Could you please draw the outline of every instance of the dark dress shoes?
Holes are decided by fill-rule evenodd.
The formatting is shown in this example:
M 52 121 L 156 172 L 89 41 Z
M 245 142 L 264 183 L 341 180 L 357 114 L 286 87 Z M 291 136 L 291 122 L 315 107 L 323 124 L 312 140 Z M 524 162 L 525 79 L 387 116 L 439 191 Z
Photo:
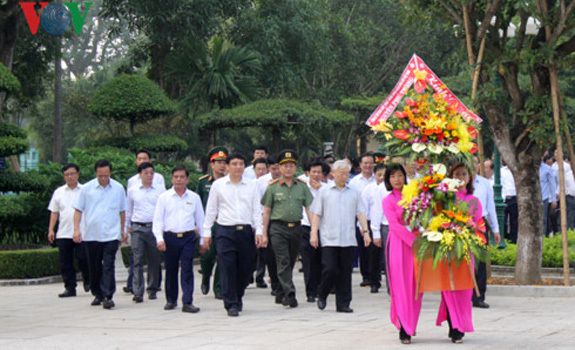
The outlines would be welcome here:
M 320 310 L 324 310 L 326 306 L 326 299 L 323 299 L 318 297 L 317 304 L 317 305 Z
M 307 302 L 310 303 L 314 303 L 316 300 L 317 299 L 313 296 L 308 296 L 307 298 Z
M 140 296 L 135 296 L 131 299 L 136 303 L 141 303 L 145 300 L 142 299 L 144 298 Z
M 369 292 L 374 293 L 378 293 L 379 291 L 379 286 L 378 286 L 374 284 L 371 285 L 371 291 Z
M 95 297 L 93 301 L 91 302 L 91 306 L 97 306 L 101 305 L 102 300 L 98 297 Z
M 261 281 L 257 282 L 256 283 L 257 288 L 265 289 L 269 287 L 268 286 L 265 282 Z
M 239 316 L 239 312 L 238 308 L 234 307 L 229 308 L 227 311 L 228 316 L 232 317 L 236 317 Z
M 346 313 L 353 313 L 353 309 L 349 308 L 351 307 L 343 306 L 345 307 L 339 307 L 337 308 L 337 312 Z
M 365 279 L 363 279 L 363 280 L 360 284 L 361 287 L 363 287 L 371 285 L 371 282 L 369 280 Z
M 296 298 L 295 295 L 291 294 L 283 299 L 282 301 L 282 305 L 287 306 L 291 306 L 289 307 L 294 308 L 298 306 L 298 303 Z
M 89 292 L 90 291 L 90 287 L 89 283 L 85 283 L 84 282 L 83 287 L 85 291 L 85 292 Z
M 184 304 L 182 308 L 182 312 L 192 313 L 196 313 L 200 311 L 201 310 L 197 307 L 190 303 L 191 304 Z
M 123 289 L 124 292 L 130 294 L 134 293 L 133 292 L 133 291 L 132 287 L 124 286 Z
M 154 300 L 157 299 L 157 295 L 156 294 L 158 293 L 154 292 L 150 292 L 148 293 L 148 297 L 150 300 Z
M 176 309 L 174 308 L 178 305 L 175 303 L 167 302 L 164 307 L 164 310 L 171 310 Z
M 473 302 L 473 307 L 479 308 L 483 308 L 486 309 L 490 308 L 490 305 L 483 301 L 476 301 L 478 302 Z
M 75 297 L 76 295 L 76 291 L 74 290 L 69 290 L 67 289 L 62 293 L 57 296 L 61 298 L 71 297 Z
M 104 309 L 111 309 L 116 306 L 112 299 L 106 298 L 105 298 L 102 303 Z
M 209 288 L 209 283 L 206 283 L 202 282 L 201 287 L 201 292 L 203 295 L 207 295 L 209 292 L 210 286 Z

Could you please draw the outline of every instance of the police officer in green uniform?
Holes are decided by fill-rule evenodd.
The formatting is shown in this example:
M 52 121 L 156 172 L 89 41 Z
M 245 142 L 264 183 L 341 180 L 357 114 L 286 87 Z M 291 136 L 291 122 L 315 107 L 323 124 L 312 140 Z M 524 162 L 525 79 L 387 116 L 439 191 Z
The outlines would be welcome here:
M 292 150 L 285 150 L 279 153 L 278 160 L 280 167 L 281 177 L 269 183 L 260 203 L 264 206 L 263 213 L 263 234 L 267 236 L 271 243 L 275 255 L 277 267 L 277 274 L 280 285 L 276 294 L 275 302 L 293 308 L 298 306 L 293 279 L 293 269 L 299 252 L 302 233 L 301 223 L 302 215 L 302 208 L 305 208 L 306 214 L 311 221 L 309 208 L 314 198 L 305 182 L 294 177 L 297 167 L 297 154 Z
M 208 155 L 211 173 L 200 178 L 197 186 L 196 193 L 200 196 L 204 210 L 205 210 L 211 186 L 214 181 L 226 175 L 227 170 L 226 165 L 226 157 L 229 152 L 226 148 L 221 146 L 213 148 L 209 151 Z M 207 252 L 203 253 L 200 258 L 202 277 L 201 291 L 204 295 L 208 294 L 210 287 L 210 280 L 214 266 L 216 263 L 216 245 L 212 244 Z M 213 287 L 214 294 L 217 299 L 221 299 L 219 269 L 216 265 Z M 217 224 L 214 224 L 211 229 L 213 238 Z

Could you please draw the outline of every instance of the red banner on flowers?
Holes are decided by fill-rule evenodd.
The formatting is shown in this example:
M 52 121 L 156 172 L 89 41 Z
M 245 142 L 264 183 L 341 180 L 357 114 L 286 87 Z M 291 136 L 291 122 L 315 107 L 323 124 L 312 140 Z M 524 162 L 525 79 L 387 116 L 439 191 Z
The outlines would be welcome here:
M 366 122 L 367 125 L 374 126 L 387 119 L 395 110 L 407 91 L 416 81 L 416 71 L 426 73 L 425 80 L 437 93 L 441 94 L 450 105 L 467 120 L 472 120 L 479 123 L 483 120 L 468 109 L 446 86 L 429 67 L 425 64 L 421 58 L 414 54 L 401 76 L 398 82 L 390 94 L 376 110 L 372 114 Z

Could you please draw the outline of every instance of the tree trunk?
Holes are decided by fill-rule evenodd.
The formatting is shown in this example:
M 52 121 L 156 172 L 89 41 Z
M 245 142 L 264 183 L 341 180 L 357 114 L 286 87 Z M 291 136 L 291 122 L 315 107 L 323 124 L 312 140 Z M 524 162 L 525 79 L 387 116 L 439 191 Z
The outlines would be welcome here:
M 62 103 L 62 74 L 61 51 L 61 38 L 57 35 L 55 46 L 55 65 L 54 88 L 54 127 L 53 134 L 54 138 L 53 143 L 53 162 L 62 164 L 63 160 L 62 153 L 62 113 L 61 109 Z
M 14 51 L 19 30 L 24 20 L 24 15 L 17 0 L 9 0 L 2 4 L 2 14 L 0 17 L 0 62 L 4 64 L 7 68 L 11 70 L 13 61 Z M 1 106 L 3 106 L 6 98 L 6 93 L 2 92 L 0 95 L 0 121 L 4 120 Z

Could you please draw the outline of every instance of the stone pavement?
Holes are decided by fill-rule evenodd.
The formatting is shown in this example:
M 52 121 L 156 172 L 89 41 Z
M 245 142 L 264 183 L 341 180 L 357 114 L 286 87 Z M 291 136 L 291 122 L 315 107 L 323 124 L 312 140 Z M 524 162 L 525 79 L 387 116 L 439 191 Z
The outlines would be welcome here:
M 183 314 L 180 308 L 170 311 L 163 311 L 165 300 L 162 293 L 157 300 L 149 300 L 137 305 L 121 289 L 127 276 L 123 267 L 118 274 L 118 291 L 114 298 L 117 307 L 111 311 L 89 305 L 93 298 L 82 290 L 76 298 L 59 299 L 56 295 L 64 290 L 61 283 L 38 285 L 0 286 L 0 349 L 263 349 L 406 349 L 399 343 L 397 330 L 389 322 L 389 297 L 384 293 L 370 294 L 369 289 L 359 287 L 360 275 L 356 271 L 353 276 L 353 314 L 335 313 L 334 296 L 328 297 L 328 307 L 322 311 L 305 301 L 302 273 L 294 272 L 300 305 L 294 310 L 275 305 L 269 289 L 260 289 L 250 286 L 244 299 L 244 310 L 238 318 L 228 318 L 221 301 L 215 299 L 212 293 L 204 297 L 199 291 L 199 278 L 196 272 L 195 304 L 202 309 L 198 314 Z M 436 328 L 435 321 L 439 304 L 439 293 L 429 293 L 425 295 L 417 334 L 409 348 L 432 349 L 463 347 L 470 349 L 539 349 L 543 348 L 566 349 L 575 347 L 575 295 L 573 287 L 516 288 L 489 286 L 487 301 L 493 306 L 489 310 L 473 309 L 475 332 L 465 335 L 463 346 L 452 344 L 447 337 L 447 324 Z M 548 291 L 551 288 L 559 288 L 559 292 Z

